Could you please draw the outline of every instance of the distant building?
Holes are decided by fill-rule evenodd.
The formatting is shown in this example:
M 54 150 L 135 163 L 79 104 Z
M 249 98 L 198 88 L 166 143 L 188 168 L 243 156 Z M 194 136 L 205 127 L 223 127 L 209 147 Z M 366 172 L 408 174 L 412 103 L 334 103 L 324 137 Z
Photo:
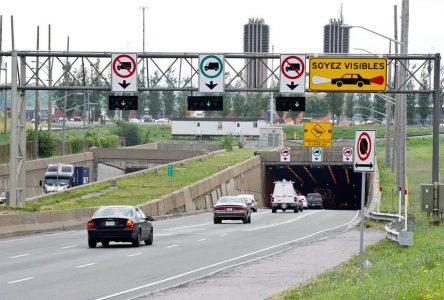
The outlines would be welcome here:
M 334 19 L 330 19 L 330 23 L 324 26 L 324 53 L 349 53 L 350 28 L 343 23 L 342 6 L 339 20 Z
M 267 25 L 263 19 L 258 19 L 250 18 L 248 23 L 244 25 L 244 52 L 263 53 L 269 53 L 269 42 L 270 32 L 269 25 Z M 267 78 L 267 61 L 258 59 L 250 63 L 250 60 L 246 60 L 245 64 L 248 64 L 244 78 L 248 85 L 248 86 L 253 88 L 266 87 L 266 82 L 264 82 Z

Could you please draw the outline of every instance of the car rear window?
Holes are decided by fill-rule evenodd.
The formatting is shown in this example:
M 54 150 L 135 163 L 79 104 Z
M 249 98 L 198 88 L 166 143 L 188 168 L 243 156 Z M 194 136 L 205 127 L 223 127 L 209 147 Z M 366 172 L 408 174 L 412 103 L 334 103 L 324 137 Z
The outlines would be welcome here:
M 217 204 L 232 203 L 244 203 L 244 200 L 241 198 L 220 198 L 217 202 Z
M 94 215 L 94 217 L 98 218 L 109 217 L 134 217 L 134 211 L 132 208 L 128 207 L 107 207 L 103 208 L 100 208 Z

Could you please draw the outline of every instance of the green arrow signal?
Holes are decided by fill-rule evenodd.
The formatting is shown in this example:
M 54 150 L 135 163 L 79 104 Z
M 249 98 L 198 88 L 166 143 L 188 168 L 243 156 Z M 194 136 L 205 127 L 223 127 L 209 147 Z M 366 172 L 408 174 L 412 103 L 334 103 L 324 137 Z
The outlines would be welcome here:
M 211 102 L 209 101 L 207 101 L 206 105 L 209 107 L 211 104 Z

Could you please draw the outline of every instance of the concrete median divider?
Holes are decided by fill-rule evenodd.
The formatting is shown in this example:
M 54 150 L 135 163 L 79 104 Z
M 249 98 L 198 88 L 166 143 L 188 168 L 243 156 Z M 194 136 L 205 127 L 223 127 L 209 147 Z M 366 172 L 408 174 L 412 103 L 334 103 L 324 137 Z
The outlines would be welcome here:
M 246 192 L 254 194 L 260 205 L 263 202 L 262 188 L 261 161 L 259 156 L 255 156 L 247 160 L 231 167 L 224 169 L 213 175 L 161 197 L 139 205 L 146 215 L 154 216 L 155 219 L 162 219 L 179 215 L 199 213 L 209 211 L 220 196 L 237 194 Z M 33 212 L 17 212 L 0 215 L 0 237 L 11 236 L 58 230 L 64 230 L 80 228 L 84 228 L 87 221 L 93 214 L 97 208 L 83 208 L 55 211 Z M 134 176 L 141 172 L 149 171 L 143 170 L 110 179 L 108 181 L 115 180 L 125 177 Z M 173 163 L 178 164 L 197 159 L 200 157 L 195 157 Z M 150 170 L 165 167 L 159 166 Z

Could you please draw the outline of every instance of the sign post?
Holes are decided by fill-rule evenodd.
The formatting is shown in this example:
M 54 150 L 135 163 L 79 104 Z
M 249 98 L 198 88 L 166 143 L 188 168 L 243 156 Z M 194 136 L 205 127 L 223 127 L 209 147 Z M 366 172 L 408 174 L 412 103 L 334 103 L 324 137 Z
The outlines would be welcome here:
M 170 162 L 167 166 L 167 174 L 170 178 L 170 194 L 172 194 L 172 186 L 173 170 L 173 166 Z
M 199 55 L 199 92 L 204 93 L 224 93 L 224 55 L 208 54 L 206 55 Z
M 374 172 L 375 166 L 375 145 L 376 130 L 356 130 L 355 135 L 354 155 L 354 159 L 353 164 L 354 172 L 362 172 L 361 195 L 361 213 L 360 236 L 360 280 L 362 283 L 363 263 L 363 241 L 364 219 L 365 193 L 365 176 L 367 172 Z

